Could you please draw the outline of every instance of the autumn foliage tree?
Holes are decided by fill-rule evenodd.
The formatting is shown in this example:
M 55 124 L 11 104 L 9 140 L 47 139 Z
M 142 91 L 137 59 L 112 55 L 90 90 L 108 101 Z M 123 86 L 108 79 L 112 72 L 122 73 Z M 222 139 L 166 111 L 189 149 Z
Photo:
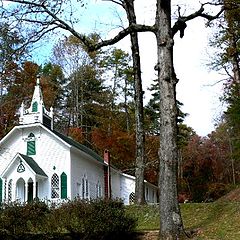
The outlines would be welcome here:
M 133 36 L 139 32 L 150 32 L 154 34 L 156 38 L 157 54 L 156 65 L 157 77 L 159 82 L 160 104 L 160 134 L 159 161 L 160 159 L 159 174 L 160 204 L 160 238 L 169 240 L 178 239 L 183 230 L 179 206 L 177 200 L 177 177 L 176 179 L 178 153 L 177 144 L 177 116 L 176 85 L 178 80 L 174 70 L 173 61 L 173 55 L 174 35 L 180 31 L 180 37 L 184 37 L 184 31 L 187 26 L 186 22 L 198 17 L 202 17 L 210 21 L 215 19 L 224 11 L 223 7 L 215 16 L 210 15 L 206 12 L 204 7 L 212 3 L 201 4 L 200 8 L 193 13 L 184 17 L 179 9 L 177 20 L 173 25 L 171 19 L 172 15 L 172 11 L 171 1 L 163 0 L 156 0 L 155 22 L 151 25 L 137 24 L 135 20 L 134 0 L 114 0 L 113 2 L 121 6 L 126 10 L 126 14 L 129 21 L 128 26 L 122 29 L 111 39 L 103 40 L 95 44 L 84 34 L 77 32 L 74 26 L 75 21 L 71 18 L 73 14 L 71 6 L 71 1 L 30 1 L 14 0 L 8 2 L 18 2 L 17 11 L 3 11 L 2 17 L 8 16 L 14 25 L 22 21 L 28 24 L 36 24 L 29 36 L 30 42 L 39 39 L 39 35 L 44 35 L 58 27 L 68 31 L 79 39 L 87 46 L 89 50 L 93 51 L 105 46 L 114 44 L 130 34 L 132 42 L 132 50 L 138 45 L 138 39 Z M 143 175 L 144 161 L 137 161 L 141 158 L 136 157 L 136 162 L 140 171 L 136 171 L 137 183 L 139 179 L 143 179 Z M 141 110 L 136 119 L 141 124 L 136 126 L 140 126 L 144 123 L 140 117 Z M 140 68 L 134 65 L 134 74 L 140 73 Z M 139 51 L 132 51 L 133 55 L 140 57 Z M 78 7 L 84 6 L 83 1 L 77 1 Z M 141 94 L 136 103 L 140 104 L 142 100 Z M 141 146 L 137 144 L 137 151 L 142 152 Z M 136 191 L 143 193 L 139 187 Z M 70 3 L 68 9 L 65 4 Z M 136 90 L 140 89 L 135 85 Z M 143 127 L 138 129 L 143 131 Z M 142 138 L 142 143 L 144 143 L 144 138 Z
M 193 201 L 199 202 L 200 201 L 213 201 L 225 194 L 231 187 L 232 181 L 232 167 L 231 154 L 229 142 L 229 137 L 222 124 L 218 128 L 206 137 L 201 137 L 195 134 L 191 138 L 187 145 L 183 149 L 183 173 L 179 181 L 180 192 L 185 195 Z

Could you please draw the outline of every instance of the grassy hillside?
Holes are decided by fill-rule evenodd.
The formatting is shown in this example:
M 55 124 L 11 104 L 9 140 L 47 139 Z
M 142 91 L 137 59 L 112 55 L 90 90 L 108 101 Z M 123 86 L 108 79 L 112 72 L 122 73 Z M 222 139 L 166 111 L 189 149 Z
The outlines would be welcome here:
M 185 227 L 188 230 L 196 230 L 196 235 L 192 238 L 195 240 L 201 240 L 205 239 L 212 240 L 219 240 L 223 239 L 240 240 L 240 202 L 216 202 L 214 203 L 189 203 L 181 205 L 182 215 Z M 130 206 L 127 210 L 130 214 L 138 218 L 138 225 L 137 229 L 140 231 L 149 230 L 155 230 L 159 228 L 159 221 L 158 206 L 146 206 L 140 207 L 134 206 Z

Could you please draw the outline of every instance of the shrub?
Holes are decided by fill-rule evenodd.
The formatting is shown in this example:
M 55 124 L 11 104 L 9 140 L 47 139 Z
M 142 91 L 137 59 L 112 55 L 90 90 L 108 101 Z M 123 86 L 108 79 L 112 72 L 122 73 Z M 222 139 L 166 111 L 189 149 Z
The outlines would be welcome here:
M 229 190 L 229 185 L 221 183 L 209 183 L 208 186 L 208 192 L 207 190 L 206 195 L 205 197 L 207 201 L 211 200 L 214 201 L 226 194 Z
M 136 225 L 136 219 L 133 218 L 126 214 L 124 205 L 121 201 L 103 200 L 98 200 L 91 203 L 90 213 L 86 228 L 86 232 L 89 239 L 98 239 L 99 235 L 104 239 L 116 239 L 117 237 L 122 240 L 123 235 L 127 235 L 133 231 Z
M 3 206 L 0 212 L 0 235 L 7 234 L 9 239 L 16 237 L 24 239 L 44 239 L 51 238 L 57 239 L 64 238 L 64 236 L 69 235 L 74 239 L 121 239 L 125 236 L 133 231 L 136 225 L 136 220 L 128 215 L 125 211 L 125 207 L 121 201 L 105 200 L 84 201 L 76 198 L 74 201 L 70 201 L 58 206 L 53 206 L 49 208 L 45 203 L 39 201 L 26 204 L 21 204 L 17 202 L 6 205 Z M 8 239 L 5 236 L 4 239 Z
M 59 225 L 62 229 L 64 228 L 72 234 L 85 239 L 112 239 L 116 239 L 116 236 L 121 237 L 133 231 L 136 225 L 136 220 L 129 216 L 125 211 L 125 207 L 121 201 L 106 200 L 102 200 L 84 201 L 77 199 L 62 205 L 60 208 L 55 209 L 54 214 L 58 216 L 59 221 Z
M 2 205 L 0 221 L 0 228 L 13 234 L 18 236 L 23 234 L 27 232 L 40 232 L 46 218 L 46 213 L 49 213 L 49 209 L 45 203 L 38 201 L 36 201 L 28 204 L 23 204 L 19 202 L 15 202 L 7 204 Z

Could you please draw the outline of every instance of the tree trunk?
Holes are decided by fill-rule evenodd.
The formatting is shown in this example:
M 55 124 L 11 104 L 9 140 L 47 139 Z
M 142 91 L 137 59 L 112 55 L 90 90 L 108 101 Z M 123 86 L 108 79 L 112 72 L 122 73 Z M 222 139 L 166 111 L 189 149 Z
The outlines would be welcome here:
M 128 108 L 127 99 L 128 93 L 127 95 L 128 89 L 127 78 L 125 78 L 124 85 L 124 109 L 125 113 L 126 125 L 126 130 L 128 133 L 129 135 L 130 131 L 130 118 Z
M 135 204 L 144 204 L 145 202 L 144 179 L 144 175 L 145 163 L 144 159 L 145 155 L 145 138 L 144 127 L 143 104 L 143 92 L 142 87 L 141 70 L 140 57 L 138 39 L 138 32 L 131 32 L 130 34 L 133 63 L 134 76 L 135 88 L 135 109 L 136 131 L 136 166 L 135 175 L 136 179 L 135 188 Z M 135 13 L 133 0 L 126 0 L 124 6 L 128 17 L 129 25 L 136 24 L 136 17 Z
M 234 78 L 234 82 L 239 85 L 240 85 L 240 73 L 239 62 L 239 58 L 238 53 L 239 55 L 237 43 L 239 38 L 238 37 L 236 33 L 236 29 L 237 27 L 238 26 L 234 25 L 234 17 L 230 15 L 233 14 L 232 10 L 237 11 L 235 10 L 237 9 L 234 10 L 231 1 L 230 2 L 224 1 L 224 4 L 227 9 L 231 9 L 225 11 L 225 17 L 227 22 L 227 26 L 228 26 L 227 30 L 229 37 L 229 44 L 230 44 L 229 48 L 231 49 L 231 53 L 230 57 L 233 69 Z M 240 95 L 240 91 L 239 89 L 239 93 Z
M 156 36 L 157 40 L 158 62 L 158 68 L 157 66 L 160 92 L 160 147 L 159 151 L 160 165 L 159 186 L 160 192 L 160 239 L 169 240 L 178 239 L 182 225 L 181 217 L 177 197 L 177 163 L 178 159 L 177 140 L 177 113 L 176 94 L 175 90 L 176 84 L 176 78 L 173 66 L 173 39 L 171 31 L 171 1 L 165 0 L 157 0 L 157 8 L 156 23 L 157 29 Z

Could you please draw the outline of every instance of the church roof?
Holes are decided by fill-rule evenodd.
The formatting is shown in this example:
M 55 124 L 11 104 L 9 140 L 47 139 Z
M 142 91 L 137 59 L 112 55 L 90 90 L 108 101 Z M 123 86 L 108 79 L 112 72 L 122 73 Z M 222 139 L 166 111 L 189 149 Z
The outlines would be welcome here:
M 19 154 L 26 162 L 32 169 L 36 174 L 47 177 L 46 173 L 44 172 L 34 160 L 33 158 L 23 154 L 19 153 Z
M 89 148 L 79 143 L 68 137 L 67 136 L 60 133 L 54 130 L 52 132 L 59 137 L 65 142 L 72 146 L 73 146 L 82 151 L 88 154 L 98 161 L 102 163 L 104 163 L 104 161 L 102 157 L 100 156 L 95 152 Z

